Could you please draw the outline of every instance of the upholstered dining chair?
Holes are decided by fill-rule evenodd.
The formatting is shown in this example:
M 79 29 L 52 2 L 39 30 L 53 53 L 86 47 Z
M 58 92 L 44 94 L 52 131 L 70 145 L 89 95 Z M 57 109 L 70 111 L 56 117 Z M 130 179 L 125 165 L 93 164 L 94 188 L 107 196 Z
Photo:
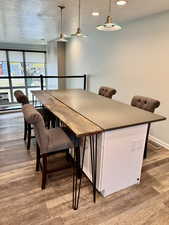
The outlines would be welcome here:
M 61 151 L 68 151 L 69 148 L 73 148 L 73 144 L 72 142 L 63 130 L 61 127 L 47 129 L 45 126 L 43 118 L 39 112 L 31 105 L 29 104 L 24 104 L 22 108 L 25 120 L 30 124 L 33 124 L 34 126 L 35 135 L 37 144 L 36 157 L 36 171 L 39 171 L 41 165 L 42 171 L 42 180 L 41 189 L 45 189 L 46 184 L 47 174 L 51 172 L 48 169 L 48 161 L 47 159 L 49 155 L 60 152 Z M 40 161 L 40 160 L 42 157 L 42 165 Z
M 48 128 L 50 127 L 50 123 L 52 123 L 53 128 L 55 126 L 55 122 L 52 121 L 56 121 L 56 119 L 52 113 L 50 111 L 43 107 L 40 107 L 38 108 L 37 109 L 41 115 L 42 115 L 45 122 L 45 124 Z M 30 124 L 26 124 L 28 123 L 24 120 L 24 140 L 26 141 L 27 138 L 27 148 L 28 150 L 30 149 L 32 134 L 31 136 L 32 131 L 31 133 L 32 128 Z M 29 100 L 27 96 L 20 90 L 16 90 L 14 93 L 15 99 L 16 97 L 17 102 L 23 105 L 25 104 L 29 104 Z
M 114 89 L 109 87 L 105 87 L 104 86 L 100 87 L 98 94 L 105 97 L 109 98 L 113 98 L 111 97 L 116 94 L 117 91 Z
M 152 98 L 141 96 L 135 96 L 132 98 L 131 105 L 139 108 L 153 113 L 157 107 L 158 108 L 160 105 L 160 101 L 156 100 Z
M 141 96 L 135 96 L 132 98 L 131 105 L 133 106 L 144 110 L 147 111 L 154 113 L 155 109 L 159 107 L 160 105 L 160 101 L 157 100 L 152 98 Z M 144 158 L 148 157 L 147 156 L 147 150 L 148 138 L 150 127 L 150 122 L 148 125 L 148 129 L 147 134 L 145 147 L 144 152 Z

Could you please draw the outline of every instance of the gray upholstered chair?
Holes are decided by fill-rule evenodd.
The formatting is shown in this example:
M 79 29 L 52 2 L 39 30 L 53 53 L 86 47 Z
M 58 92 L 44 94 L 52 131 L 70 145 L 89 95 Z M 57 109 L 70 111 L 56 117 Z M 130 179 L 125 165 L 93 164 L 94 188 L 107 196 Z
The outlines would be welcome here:
M 29 104 L 29 101 L 27 96 L 20 90 L 16 90 L 14 93 L 15 99 L 16 97 L 17 102 L 23 105 L 25 104 Z M 24 140 L 26 141 L 28 135 L 27 148 L 28 149 L 30 149 L 31 139 L 31 125 L 27 124 L 27 123 L 24 119 Z
M 160 101 L 157 100 L 152 98 L 141 96 L 135 96 L 132 98 L 131 105 L 133 106 L 153 113 L 157 107 L 158 108 L 160 105 Z M 149 122 L 148 127 L 146 142 L 144 152 L 144 158 L 148 157 L 147 156 L 147 149 L 148 137 L 150 128 L 150 124 Z
M 45 108 L 39 107 L 41 108 L 37 108 L 38 112 L 42 115 L 45 122 L 45 124 L 48 128 L 50 127 L 50 123 L 52 123 L 52 127 L 55 127 L 56 123 L 55 124 L 56 119 L 54 115 L 48 110 Z M 28 123 L 25 121 L 24 122 L 24 140 L 26 141 L 27 138 L 27 148 L 29 151 L 31 143 L 31 139 L 33 136 L 32 137 L 31 132 L 32 128 L 30 124 L 26 124 Z M 29 104 L 29 100 L 27 96 L 20 90 L 16 90 L 14 93 L 15 99 L 16 97 L 17 102 L 23 105 L 25 104 Z
M 25 95 L 24 94 L 21 90 L 16 90 L 14 93 L 14 95 L 18 103 L 23 104 L 29 104 L 29 101 L 27 96 Z
M 116 94 L 117 91 L 115 89 L 108 87 L 106 87 L 102 86 L 101 88 L 100 86 L 99 93 L 98 94 L 105 97 L 109 98 L 113 98 L 111 97 Z
M 47 175 L 50 171 L 48 170 L 47 159 L 48 156 L 54 153 L 57 153 L 61 151 L 68 151 L 69 148 L 73 148 L 73 144 L 69 138 L 65 133 L 62 128 L 58 127 L 56 128 L 46 129 L 44 122 L 44 121 L 41 115 L 33 106 L 29 104 L 25 104 L 22 108 L 25 120 L 30 124 L 33 124 L 34 126 L 35 135 L 37 143 L 36 165 L 36 171 L 38 171 L 41 164 L 42 170 L 42 184 L 40 188 L 45 189 Z M 42 158 L 42 165 L 40 162 L 40 158 Z
M 139 108 L 153 113 L 157 107 L 158 108 L 160 105 L 160 101 L 147 97 L 141 96 L 135 96 L 132 98 L 131 105 Z

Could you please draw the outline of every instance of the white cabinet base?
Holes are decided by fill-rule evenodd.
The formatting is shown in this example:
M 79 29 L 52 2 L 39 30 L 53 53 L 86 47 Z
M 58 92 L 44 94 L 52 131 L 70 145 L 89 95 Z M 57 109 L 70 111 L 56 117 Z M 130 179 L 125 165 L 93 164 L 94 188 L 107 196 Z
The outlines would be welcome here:
M 143 124 L 145 125 L 141 125 L 109 131 L 107 131 L 98 135 L 98 146 L 97 169 L 97 189 L 104 197 L 135 184 L 138 184 L 140 181 L 141 172 L 143 160 L 144 149 L 146 137 L 147 129 L 147 124 Z M 83 171 L 91 181 L 91 162 L 90 151 L 89 138 L 87 138 L 86 150 L 85 154 L 84 167 Z

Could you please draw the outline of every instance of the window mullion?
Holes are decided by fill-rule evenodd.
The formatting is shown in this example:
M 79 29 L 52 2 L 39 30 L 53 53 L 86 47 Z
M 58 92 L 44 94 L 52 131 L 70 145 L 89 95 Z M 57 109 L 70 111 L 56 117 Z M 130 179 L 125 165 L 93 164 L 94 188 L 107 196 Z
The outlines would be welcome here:
M 12 104 L 14 102 L 13 93 L 12 83 L 11 72 L 10 65 L 9 54 L 8 50 L 6 50 L 6 53 L 7 65 L 8 72 L 9 82 L 10 91 L 11 99 Z
M 26 76 L 27 76 L 26 67 L 26 62 L 25 51 L 23 51 L 23 66 L 24 76 Z M 28 85 L 27 78 L 26 77 L 24 78 L 25 80 L 25 86 L 26 94 L 28 97 Z

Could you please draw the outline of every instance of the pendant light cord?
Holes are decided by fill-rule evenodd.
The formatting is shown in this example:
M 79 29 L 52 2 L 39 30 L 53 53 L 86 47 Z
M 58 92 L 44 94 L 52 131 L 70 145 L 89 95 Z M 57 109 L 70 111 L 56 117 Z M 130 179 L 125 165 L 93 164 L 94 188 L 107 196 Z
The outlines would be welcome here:
M 81 20 L 80 15 L 81 3 L 81 1 L 79 0 L 79 8 L 78 17 L 79 17 L 78 21 L 79 25 L 78 23 L 80 29 L 80 24 Z
M 111 7 L 112 5 L 111 4 L 112 0 L 109 0 L 109 16 L 111 16 Z
M 62 14 L 63 8 L 61 8 L 61 34 L 62 32 L 62 23 L 63 25 L 62 20 Z

